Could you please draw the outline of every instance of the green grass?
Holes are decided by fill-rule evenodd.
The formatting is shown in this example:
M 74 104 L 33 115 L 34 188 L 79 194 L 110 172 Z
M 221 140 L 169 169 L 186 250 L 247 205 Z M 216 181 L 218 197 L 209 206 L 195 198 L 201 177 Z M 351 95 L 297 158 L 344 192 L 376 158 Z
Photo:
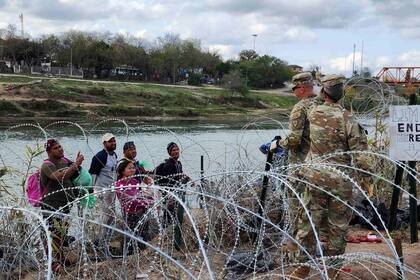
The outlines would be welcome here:
M 62 102 L 55 100 L 49 99 L 47 100 L 39 100 L 23 101 L 19 101 L 18 104 L 23 108 L 27 110 L 40 111 L 63 111 L 69 109 L 68 105 Z
M 56 79 L 45 79 L 40 83 L 22 87 L 24 93 L 32 98 L 49 99 L 45 101 L 26 101 L 16 106 L 26 112 L 44 112 L 49 116 L 70 114 L 74 112 L 84 116 L 88 111 L 99 116 L 113 117 L 160 116 L 189 117 L 206 116 L 210 117 L 215 114 L 231 113 L 246 114 L 255 110 L 268 109 L 283 109 L 290 110 L 297 101 L 294 96 L 281 96 L 265 92 L 250 91 L 246 96 L 235 94 L 223 89 L 215 89 L 202 87 L 190 88 L 140 83 L 132 84 L 117 82 L 105 83 Z M 83 104 L 79 106 L 65 102 L 75 102 Z M 17 77 L 4 77 L 4 80 L 18 78 Z M 63 110 L 54 110 L 53 107 L 61 107 Z
M 21 83 L 25 83 L 30 82 L 37 78 L 26 77 L 18 76 L 4 76 L 0 75 L 0 83 L 3 84 Z
M 95 107 L 94 110 L 97 114 L 106 117 L 114 116 L 117 117 L 121 117 L 128 116 L 126 117 L 147 116 L 151 116 L 158 115 L 158 110 L 153 108 L 147 107 L 142 107 L 144 108 L 139 107 L 122 105 L 110 105 L 112 106 L 107 106 Z
M 6 116 L 12 114 L 18 114 L 23 112 L 22 108 L 21 108 L 13 102 L 8 101 L 4 100 L 0 100 L 0 115 L 2 116 Z

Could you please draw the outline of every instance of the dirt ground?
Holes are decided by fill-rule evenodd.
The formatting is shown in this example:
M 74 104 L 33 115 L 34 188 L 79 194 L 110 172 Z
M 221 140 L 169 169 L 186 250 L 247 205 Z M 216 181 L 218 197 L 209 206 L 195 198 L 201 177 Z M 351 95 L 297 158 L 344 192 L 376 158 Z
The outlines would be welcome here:
M 122 272 L 122 267 L 126 267 L 127 279 L 165 279 L 161 271 L 165 271 L 166 279 L 190 279 L 190 277 L 179 269 L 171 262 L 163 258 L 157 258 L 155 253 L 148 249 L 140 252 L 138 255 L 129 256 L 124 262 L 120 259 L 103 261 L 97 260 L 91 260 L 88 266 L 82 265 L 75 267 L 71 267 L 62 275 L 57 279 L 77 279 L 82 267 L 87 269 L 84 274 L 87 279 L 116 279 L 113 271 Z M 363 242 L 358 244 L 350 243 L 347 245 L 346 254 L 357 254 L 353 262 L 345 264 L 346 273 L 342 273 L 340 279 L 344 280 L 359 279 L 367 279 L 390 280 L 397 279 L 394 260 L 395 260 L 386 242 L 378 243 L 369 243 Z M 282 271 L 279 259 L 275 258 L 276 266 L 274 270 L 264 273 L 250 274 L 239 276 L 222 271 L 226 259 L 225 255 L 219 252 L 211 252 L 207 251 L 214 276 L 218 279 L 256 279 L 283 279 L 279 276 L 284 272 L 286 275 L 291 272 L 291 267 Z M 182 252 L 169 254 L 175 259 L 179 261 L 196 277 L 200 279 L 210 279 L 205 265 L 199 265 L 204 262 L 198 250 L 187 254 Z M 414 270 L 420 273 L 420 243 L 413 244 L 403 243 L 403 250 L 404 264 Z M 368 230 L 354 230 L 349 234 L 352 236 L 366 236 Z M 308 280 L 322 279 L 319 274 L 319 271 L 312 270 Z M 22 279 L 28 280 L 38 278 L 40 272 L 26 274 Z M 405 272 L 405 279 L 412 280 L 420 278 L 412 273 Z M 388 257 L 392 261 L 382 262 L 376 257 Z M 153 266 L 155 269 L 151 270 L 150 265 L 155 261 Z M 141 275 L 146 278 L 135 278 Z M 77 253 L 72 257 L 77 259 Z
M 361 279 L 396 279 L 394 267 L 389 263 L 385 264 L 383 263 L 378 266 L 378 261 L 361 260 L 359 264 L 350 265 L 352 276 L 343 277 L 343 279 L 354 279 L 353 277 L 357 277 Z M 379 255 L 380 256 L 385 256 L 394 259 L 395 258 L 386 242 L 378 243 L 368 243 L 364 242 L 359 244 L 349 243 L 347 244 L 346 253 L 361 253 L 361 252 Z M 420 273 L 420 243 L 410 244 L 405 242 L 402 244 L 403 250 L 403 259 L 404 265 L 412 268 Z M 366 235 L 368 231 L 364 230 L 351 232 L 352 236 L 362 235 Z M 420 279 L 411 273 L 405 272 L 406 279 Z M 389 265 L 389 269 L 384 269 L 387 265 Z M 375 278 L 372 274 L 373 273 L 377 277 Z M 372 271 L 372 273 L 369 272 L 368 269 Z

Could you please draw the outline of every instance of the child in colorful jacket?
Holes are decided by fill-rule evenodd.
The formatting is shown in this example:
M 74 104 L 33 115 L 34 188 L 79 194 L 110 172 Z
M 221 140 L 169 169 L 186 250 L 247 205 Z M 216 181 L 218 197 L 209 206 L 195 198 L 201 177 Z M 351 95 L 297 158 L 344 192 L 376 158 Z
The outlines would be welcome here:
M 146 241 L 150 240 L 148 233 L 148 222 L 144 220 L 141 221 L 148 208 L 153 205 L 155 199 L 149 191 L 141 189 L 141 178 L 134 178 L 136 171 L 133 162 L 127 161 L 121 161 L 117 167 L 118 180 L 116 183 L 116 193 L 121 205 L 123 215 L 128 227 L 133 233 L 134 235 L 138 234 Z M 145 183 L 150 183 L 151 179 L 147 177 L 144 180 Z M 140 248 L 145 248 L 143 243 L 139 243 Z M 132 252 L 132 247 L 130 246 L 128 250 Z

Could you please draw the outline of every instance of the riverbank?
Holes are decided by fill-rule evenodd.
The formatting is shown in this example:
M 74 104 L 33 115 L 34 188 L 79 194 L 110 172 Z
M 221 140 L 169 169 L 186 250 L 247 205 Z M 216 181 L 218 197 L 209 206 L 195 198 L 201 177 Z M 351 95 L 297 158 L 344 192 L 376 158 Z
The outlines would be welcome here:
M 251 91 L 245 95 L 235 94 L 220 88 L 160 85 L 155 84 L 100 81 L 87 81 L 83 80 L 46 78 L 40 79 L 22 76 L 0 76 L 0 121 L 11 119 L 51 120 L 64 118 L 68 119 L 117 117 L 136 121 L 187 120 L 221 120 L 235 118 L 244 120 L 261 116 L 279 117 L 288 113 L 298 100 L 286 91 Z

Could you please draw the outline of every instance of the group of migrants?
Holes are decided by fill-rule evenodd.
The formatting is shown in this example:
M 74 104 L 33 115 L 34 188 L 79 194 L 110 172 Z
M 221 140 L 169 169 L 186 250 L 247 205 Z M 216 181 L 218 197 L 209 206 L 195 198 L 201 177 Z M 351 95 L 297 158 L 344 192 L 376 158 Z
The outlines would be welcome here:
M 153 206 L 154 202 L 161 197 L 166 205 L 164 215 L 164 224 L 169 225 L 176 216 L 177 203 L 165 193 L 160 194 L 155 190 L 147 187 L 154 183 L 170 188 L 176 189 L 191 180 L 183 171 L 182 165 L 179 160 L 180 152 L 179 146 L 173 142 L 169 143 L 167 147 L 169 158 L 160 164 L 155 170 L 149 171 L 136 159 L 137 153 L 136 147 L 133 141 L 126 142 L 123 146 L 123 157 L 118 159 L 116 151 L 117 144 L 116 137 L 110 133 L 105 133 L 102 138 L 103 149 L 96 154 L 92 159 L 89 170 L 92 180 L 92 184 L 88 189 L 89 194 L 94 192 L 100 199 L 101 217 L 99 222 L 108 226 L 103 228 L 95 245 L 99 248 L 107 248 L 112 235 L 112 228 L 115 224 L 116 199 L 118 199 L 121 207 L 123 217 L 127 227 L 137 236 L 146 241 L 150 240 L 148 233 L 148 222 L 140 222 L 149 207 Z M 48 139 L 45 146 L 48 157 L 43 163 L 40 169 L 40 185 L 47 187 L 42 199 L 41 208 L 51 234 L 53 254 L 53 271 L 59 272 L 66 266 L 71 264 L 69 260 L 65 258 L 63 249 L 69 241 L 68 231 L 69 225 L 66 215 L 69 215 L 73 202 L 84 194 L 80 194 L 80 189 L 74 186 L 74 178 L 80 175 L 81 166 L 85 159 L 83 155 L 79 152 L 73 162 L 65 157 L 62 145 L 55 139 Z M 138 242 L 140 248 L 145 248 L 144 243 Z M 133 246 L 129 246 L 129 254 L 133 252 Z M 114 188 L 115 192 L 110 189 Z
M 367 136 L 365 130 L 355 120 L 352 115 L 339 104 L 340 99 L 344 96 L 344 77 L 339 75 L 328 75 L 321 78 L 321 91 L 319 95 L 314 94 L 313 79 L 311 73 L 304 72 L 296 75 L 292 78 L 293 86 L 292 90 L 299 101 L 294 107 L 291 113 L 289 123 L 289 133 L 286 138 L 273 141 L 269 147 L 272 151 L 279 147 L 289 150 L 290 176 L 290 197 L 300 197 L 303 204 L 297 199 L 290 199 L 290 210 L 297 219 L 292 226 L 295 239 L 306 251 L 301 250 L 296 254 L 297 261 L 301 264 L 288 275 L 289 279 L 304 279 L 310 274 L 310 258 L 317 256 L 318 245 L 317 238 L 322 243 L 323 256 L 338 256 L 344 254 L 346 245 L 346 236 L 353 211 L 348 207 L 352 202 L 352 182 L 346 179 L 341 172 L 349 173 L 348 167 L 352 166 L 365 170 L 370 170 L 362 154 L 348 152 L 367 150 Z M 327 272 L 329 279 L 339 279 L 343 260 L 335 257 L 335 263 L 328 266 Z M 356 178 L 368 181 L 367 176 L 362 173 L 353 174 Z M 297 244 L 290 241 L 288 248 L 297 248 Z M 302 208 L 305 204 L 308 213 Z
M 341 107 L 339 103 L 344 94 L 344 76 L 328 75 L 321 79 L 322 88 L 319 95 L 315 95 L 312 74 L 304 72 L 294 76 L 292 90 L 299 101 L 294 107 L 290 115 L 288 136 L 283 139 L 277 137 L 269 146 L 270 152 L 280 148 L 289 153 L 290 174 L 289 189 L 290 197 L 300 196 L 301 200 L 291 199 L 290 211 L 298 218 L 293 225 L 293 234 L 297 242 L 306 249 L 297 253 L 297 259 L 301 264 L 288 275 L 288 279 L 305 279 L 310 273 L 309 259 L 318 253 L 318 239 L 322 242 L 323 256 L 338 256 L 344 254 L 346 243 L 345 238 L 352 215 L 352 210 L 344 204 L 352 202 L 352 183 L 339 173 L 347 172 L 346 167 L 354 166 L 363 170 L 369 169 L 361 156 L 356 153 L 346 153 L 353 151 L 362 151 L 367 149 L 367 137 L 365 131 L 355 120 L 349 112 Z M 140 236 L 147 242 L 147 230 L 138 229 L 140 220 L 146 211 L 154 202 L 156 198 L 153 192 L 149 193 L 142 188 L 138 188 L 139 184 L 150 184 L 159 177 L 159 184 L 176 188 L 190 180 L 183 172 L 182 165 L 179 160 L 180 150 L 177 144 L 170 142 L 167 147 L 169 158 L 152 171 L 146 170 L 136 159 L 137 154 L 134 142 L 126 142 L 123 147 L 123 158 L 119 160 L 116 153 L 116 139 L 114 135 L 107 133 L 102 137 L 103 149 L 94 156 L 89 169 L 96 192 L 101 192 L 102 223 L 109 226 L 114 223 L 116 197 L 119 200 L 127 226 L 133 231 L 137 229 Z M 41 183 L 48 188 L 48 193 L 44 197 L 42 205 L 53 239 L 54 255 L 54 265 L 63 265 L 60 261 L 64 259 L 62 247 L 67 233 L 68 225 L 62 215 L 50 215 L 58 210 L 63 214 L 69 214 L 72 201 L 77 197 L 70 179 L 77 174 L 84 160 L 84 156 L 79 153 L 73 162 L 65 158 L 63 148 L 57 140 L 49 139 L 45 146 L 49 159 L 43 163 L 41 169 Z M 167 198 L 163 218 L 165 224 L 170 224 L 176 215 L 177 204 Z M 342 264 L 338 261 L 326 271 L 331 279 L 338 279 Z M 112 234 L 111 227 L 105 227 L 100 238 L 106 242 Z M 115 192 L 109 191 L 111 186 L 117 187 Z M 330 156 L 318 161 L 324 154 Z M 302 204 L 302 200 L 307 212 L 302 210 Z M 297 246 L 291 241 L 290 247 Z M 148 227 L 146 222 L 141 228 Z M 145 192 L 139 197 L 139 191 Z M 91 187 L 88 192 L 94 192 Z M 300 164 L 307 163 L 307 167 Z M 357 176 L 366 176 L 358 173 Z

